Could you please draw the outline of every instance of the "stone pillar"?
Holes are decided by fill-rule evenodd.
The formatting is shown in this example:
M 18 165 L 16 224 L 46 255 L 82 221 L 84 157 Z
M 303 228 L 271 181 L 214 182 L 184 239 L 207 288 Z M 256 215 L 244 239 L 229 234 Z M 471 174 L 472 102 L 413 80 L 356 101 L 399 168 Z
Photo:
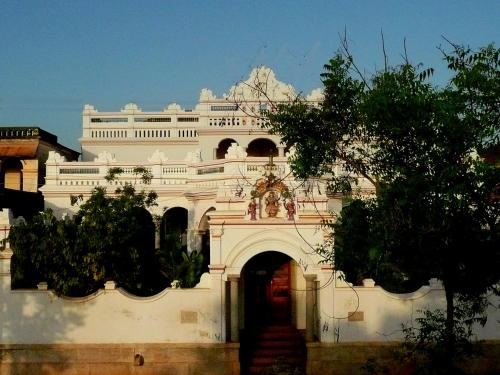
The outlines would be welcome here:
M 279 146 L 277 147 L 278 151 L 278 157 L 284 157 L 285 155 L 285 147 L 281 147 Z
M 212 285 L 211 287 L 213 291 L 212 297 L 210 299 L 210 304 L 211 308 L 205 313 L 210 313 L 214 318 L 210 320 L 209 326 L 210 326 L 213 332 L 215 332 L 215 337 L 218 341 L 223 342 L 230 341 L 226 333 L 227 331 L 226 327 L 228 320 L 226 313 L 226 303 L 225 301 L 227 297 L 226 290 L 226 281 L 223 280 L 223 275 L 225 271 L 225 265 L 221 264 L 210 264 L 208 267 L 209 269 Z
M 210 262 L 214 264 L 218 264 L 222 263 L 221 258 L 221 252 L 220 250 L 222 246 L 221 241 L 222 243 L 222 237 L 224 233 L 223 225 L 211 225 L 210 230 Z
M 196 203 L 193 196 L 187 197 L 188 202 L 188 206 L 186 207 L 187 213 L 187 226 L 186 231 L 182 235 L 182 241 L 187 247 L 187 251 L 189 255 L 196 249 L 194 248 L 195 242 L 195 234 L 197 230 L 196 220 L 195 216 L 196 208 Z
M 199 253 L 201 252 L 202 248 L 202 238 L 204 231 L 201 231 L 196 229 L 195 229 L 188 230 L 189 244 L 189 246 L 190 252 L 195 251 Z
M 155 225 L 155 249 L 160 249 L 161 245 L 160 225 Z
M 23 160 L 22 181 L 22 190 L 29 192 L 38 192 L 38 160 Z
M 159 185 L 161 184 L 162 170 L 162 166 L 161 161 L 157 161 L 157 164 L 152 165 L 151 170 L 153 177 L 152 175 L 152 179 L 151 184 L 155 185 Z
M 10 248 L 4 250 L 0 250 L 0 294 L 10 292 L 11 286 L 11 268 L 10 270 L 11 262 L 12 252 Z
M 321 342 L 335 342 L 335 324 L 336 324 L 334 308 L 334 288 L 335 284 L 333 281 L 335 276 L 333 265 L 329 264 L 321 264 L 321 271 L 318 275 L 318 289 L 316 295 L 316 301 L 318 322 L 317 327 L 321 328 L 317 333 Z
M 306 283 L 306 341 L 310 342 L 314 340 L 314 305 L 316 289 L 316 275 L 305 275 Z
M 1 241 L 0 246 L 0 300 L 3 298 L 2 293 L 10 292 L 11 288 L 11 258 L 13 254 L 8 241 L 8 237 L 10 230 L 11 224 L 13 224 L 14 220 L 11 210 L 4 208 L 3 211 L 0 211 L 0 226 L 2 230 L 0 238 Z M 0 321 L 2 321 L 2 317 L 0 317 Z
M 239 301 L 238 294 L 239 276 L 228 276 L 228 280 L 230 283 L 230 342 L 239 342 L 239 318 L 238 303 Z
M 162 216 L 154 211 L 150 211 L 154 226 L 154 242 L 155 250 L 156 250 L 160 249 L 161 245 L 161 234 Z

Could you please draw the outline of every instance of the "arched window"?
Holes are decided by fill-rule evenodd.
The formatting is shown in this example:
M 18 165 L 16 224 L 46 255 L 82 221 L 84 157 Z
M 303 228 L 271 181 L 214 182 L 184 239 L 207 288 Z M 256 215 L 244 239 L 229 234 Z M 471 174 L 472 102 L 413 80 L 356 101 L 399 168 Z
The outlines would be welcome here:
M 250 142 L 246 150 L 249 157 L 259 157 L 278 156 L 278 150 L 276 144 L 272 141 L 268 139 L 260 138 L 261 139 L 256 139 Z
M 211 208 L 207 210 L 201 219 L 198 228 L 198 230 L 201 236 L 200 241 L 201 241 L 200 246 L 200 251 L 203 256 L 203 272 L 208 272 L 208 266 L 210 263 L 210 244 L 209 221 L 209 217 L 207 213 L 215 211 L 215 207 L 211 207 Z
M 190 288 L 199 283 L 201 274 L 206 271 L 208 267 L 209 254 L 206 259 L 200 257 L 200 250 L 197 245 L 196 233 L 190 232 L 193 236 L 187 237 L 188 219 L 188 211 L 180 207 L 175 207 L 166 211 L 162 219 L 160 231 L 160 248 L 158 251 L 159 261 L 164 277 L 171 283 L 176 280 L 180 282 L 182 287 Z M 191 252 L 188 253 L 188 240 Z
M 174 250 L 185 251 L 187 250 L 187 238 L 188 216 L 188 212 L 185 208 L 179 207 L 175 207 L 166 211 L 162 219 L 160 231 L 160 247 L 168 251 Z
M 237 143 L 234 139 L 228 138 L 221 140 L 218 145 L 216 153 L 216 159 L 224 159 L 225 155 L 226 154 L 228 149 L 231 145 L 233 143 Z

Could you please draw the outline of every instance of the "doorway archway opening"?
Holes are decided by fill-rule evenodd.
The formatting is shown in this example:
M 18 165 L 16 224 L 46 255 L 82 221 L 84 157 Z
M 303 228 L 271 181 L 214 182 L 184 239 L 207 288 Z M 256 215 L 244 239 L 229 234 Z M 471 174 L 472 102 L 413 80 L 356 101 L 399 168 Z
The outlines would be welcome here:
M 242 370 L 246 373 L 260 373 L 270 367 L 278 352 L 282 361 L 300 373 L 305 368 L 306 358 L 306 349 L 304 341 L 304 333 L 298 329 L 297 311 L 294 312 L 294 306 L 301 305 L 305 307 L 305 299 L 299 298 L 293 287 L 297 282 L 298 275 L 303 280 L 302 272 L 295 261 L 289 255 L 276 251 L 266 251 L 251 258 L 244 266 L 241 274 L 244 297 L 244 315 L 245 327 L 241 335 L 241 350 L 240 354 Z
M 267 251 L 256 256 L 249 260 L 243 269 L 243 278 L 245 299 L 244 303 L 245 307 L 245 327 L 251 327 L 256 325 L 271 324 L 290 324 L 292 315 L 292 295 L 291 291 L 292 273 L 292 260 L 288 255 L 275 251 Z

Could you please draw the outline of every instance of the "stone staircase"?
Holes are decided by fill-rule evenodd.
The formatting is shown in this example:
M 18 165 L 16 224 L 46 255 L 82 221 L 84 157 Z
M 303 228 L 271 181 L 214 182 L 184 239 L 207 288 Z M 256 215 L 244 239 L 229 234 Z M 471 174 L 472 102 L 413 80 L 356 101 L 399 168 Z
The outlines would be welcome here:
M 269 325 L 256 328 L 252 334 L 248 336 L 242 344 L 242 354 L 241 358 L 242 370 L 242 375 L 251 375 L 285 373 L 289 371 L 290 374 L 301 373 L 305 374 L 306 354 L 306 350 L 303 338 L 297 329 L 290 325 Z

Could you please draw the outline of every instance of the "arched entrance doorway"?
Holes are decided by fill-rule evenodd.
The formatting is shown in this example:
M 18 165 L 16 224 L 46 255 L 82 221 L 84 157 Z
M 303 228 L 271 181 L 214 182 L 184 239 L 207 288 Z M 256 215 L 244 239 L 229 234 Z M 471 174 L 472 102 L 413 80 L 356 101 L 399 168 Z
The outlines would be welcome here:
M 281 365 L 288 369 L 290 373 L 303 373 L 306 361 L 306 351 L 303 334 L 296 327 L 297 319 L 292 316 L 293 305 L 297 303 L 297 296 L 293 291 L 293 286 L 297 281 L 297 275 L 303 279 L 302 273 L 290 256 L 276 251 L 266 251 L 255 256 L 248 261 L 242 269 L 242 281 L 244 293 L 244 305 L 245 329 L 241 336 L 241 366 L 243 374 L 265 373 L 275 365 L 278 357 Z
M 287 255 L 274 251 L 269 251 L 260 254 L 251 259 L 245 266 L 243 270 L 245 297 L 245 327 L 252 327 L 256 325 L 266 325 L 275 324 L 282 325 L 291 323 L 291 258 Z

